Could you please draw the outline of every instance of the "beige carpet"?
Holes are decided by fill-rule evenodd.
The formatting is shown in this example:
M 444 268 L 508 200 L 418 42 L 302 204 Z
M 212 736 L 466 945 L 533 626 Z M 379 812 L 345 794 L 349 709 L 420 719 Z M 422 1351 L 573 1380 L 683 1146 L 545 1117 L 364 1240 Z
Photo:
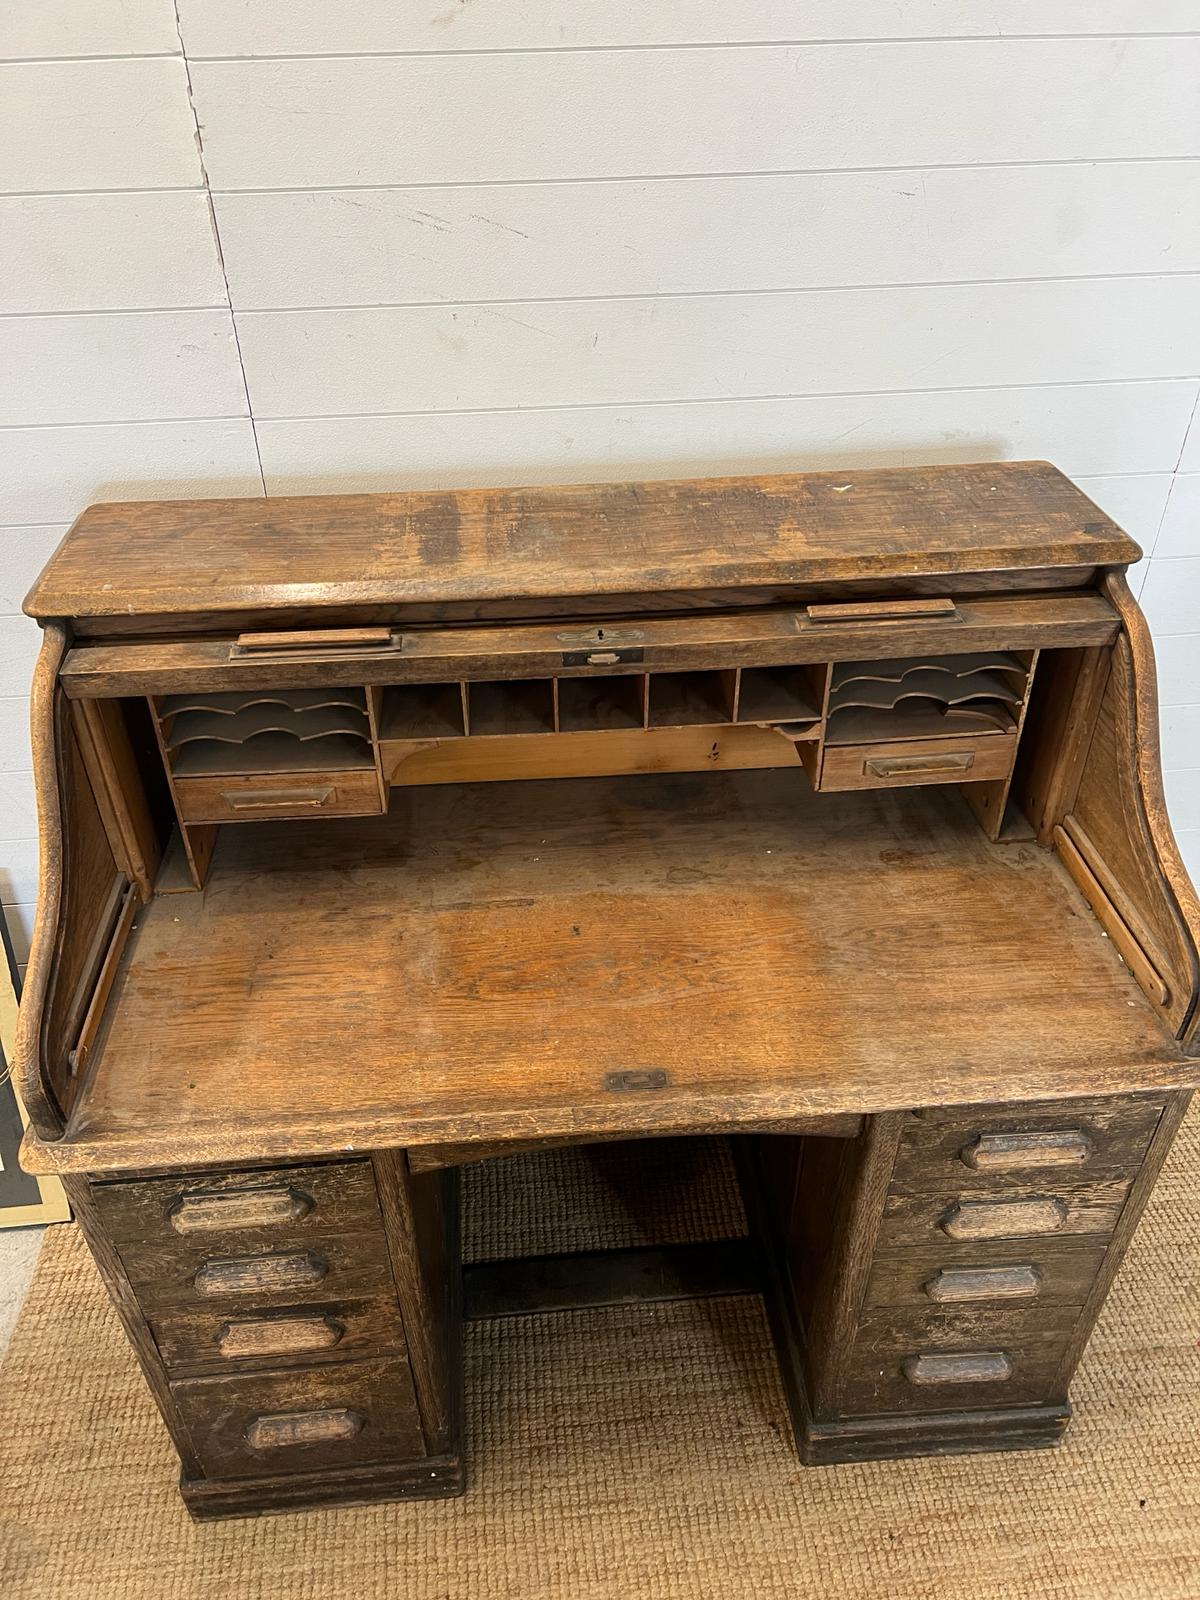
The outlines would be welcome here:
M 564 1314 L 477 1325 L 467 1335 L 471 1485 L 464 1500 L 316 1512 L 195 1527 L 175 1495 L 173 1458 L 76 1231 L 51 1229 L 0 1383 L 0 1600 L 193 1600 L 267 1600 L 561 1600 L 625 1599 L 870 1600 L 1199 1600 L 1200 1587 L 1200 1110 L 1190 1117 L 1075 1384 L 1076 1422 L 1058 1452 L 803 1470 L 794 1459 L 767 1334 L 755 1299 Z M 509 1168 L 512 1231 L 541 1228 L 539 1249 L 591 1242 L 572 1196 L 618 1194 L 625 1152 L 581 1168 L 579 1156 Z M 695 1157 L 653 1165 L 658 1198 L 602 1233 L 636 1240 L 683 1175 L 697 1180 Z M 692 1232 L 724 1227 L 732 1204 L 719 1171 L 704 1202 L 691 1202 Z M 492 1193 L 496 1172 L 473 1180 L 476 1199 Z M 472 1224 L 477 1247 L 493 1243 L 485 1218 Z

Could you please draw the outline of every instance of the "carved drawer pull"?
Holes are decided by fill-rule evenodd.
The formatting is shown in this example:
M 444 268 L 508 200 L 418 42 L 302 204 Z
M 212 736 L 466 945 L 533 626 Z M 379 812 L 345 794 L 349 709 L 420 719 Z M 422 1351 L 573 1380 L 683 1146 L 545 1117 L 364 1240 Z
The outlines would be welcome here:
M 332 785 L 320 789 L 302 790 L 267 790 L 259 791 L 245 790 L 220 793 L 220 797 L 232 810 L 247 812 L 305 808 L 318 809 L 326 805 L 335 795 L 336 791 Z
M 363 1417 L 350 1409 L 340 1408 L 305 1412 L 280 1413 L 258 1417 L 246 1427 L 245 1439 L 252 1450 L 267 1450 L 347 1440 L 357 1436 L 364 1424 Z
M 969 770 L 975 761 L 975 751 L 903 757 L 877 757 L 868 759 L 865 763 L 865 771 L 871 775 L 882 778 L 912 774 L 960 774 Z
M 959 1303 L 979 1300 L 1036 1298 L 1040 1290 L 1041 1274 L 1034 1265 L 950 1269 L 942 1268 L 924 1283 L 923 1288 L 928 1298 L 938 1303 Z
M 1019 1170 L 1028 1166 L 1077 1166 L 1086 1162 L 1092 1151 L 1091 1140 L 1080 1130 L 980 1133 L 961 1150 L 960 1159 L 967 1167 L 982 1171 L 1000 1171 Z
M 233 1359 L 309 1352 L 334 1348 L 344 1335 L 344 1327 L 330 1316 L 268 1318 L 225 1323 L 216 1341 L 222 1354 Z
M 1067 1207 L 1061 1200 L 1054 1198 L 1037 1198 L 1009 1201 L 964 1201 L 955 1206 L 941 1221 L 940 1228 L 950 1238 L 956 1240 L 979 1240 L 1004 1237 L 1041 1235 L 1056 1232 L 1064 1226 L 1067 1218 Z
M 168 1215 L 172 1226 L 180 1235 L 277 1225 L 301 1219 L 313 1209 L 314 1202 L 311 1197 L 294 1188 L 276 1186 L 224 1191 L 184 1193 L 171 1205 Z
M 1013 1362 L 1005 1352 L 990 1351 L 941 1354 L 927 1354 L 906 1358 L 902 1370 L 908 1381 L 915 1386 L 929 1386 L 970 1383 L 990 1383 L 1007 1381 L 1013 1374 Z
M 315 1252 L 302 1252 L 210 1260 L 195 1273 L 194 1286 L 199 1293 L 209 1296 L 232 1294 L 275 1292 L 310 1286 L 322 1282 L 328 1271 L 328 1263 Z

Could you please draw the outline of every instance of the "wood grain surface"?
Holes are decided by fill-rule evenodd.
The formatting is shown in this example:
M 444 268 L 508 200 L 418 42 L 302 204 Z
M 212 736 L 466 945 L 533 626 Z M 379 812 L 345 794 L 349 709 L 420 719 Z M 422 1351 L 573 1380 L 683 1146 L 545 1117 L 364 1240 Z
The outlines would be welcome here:
M 39 618 L 234 611 L 386 604 L 483 602 L 511 597 L 591 596 L 949 573 L 1130 563 L 1142 553 L 1133 541 L 1049 463 L 1024 462 L 749 478 L 378 495 L 96 505 L 84 512 L 33 588 L 25 608 Z
M 1184 1061 L 1053 859 L 1033 846 L 991 846 L 956 793 L 929 789 L 828 799 L 808 794 L 804 774 L 781 772 L 400 790 L 388 818 L 225 830 L 204 896 L 167 896 L 145 909 L 116 991 L 109 1031 L 59 1159 L 100 1170 L 369 1148 L 693 1124 L 711 1115 L 736 1121 L 913 1106 L 1085 1095 L 1188 1082 L 1197 1069 Z M 650 1085 L 614 1090 L 611 1073 L 660 1072 Z M 30 1147 L 32 1165 L 53 1153 Z

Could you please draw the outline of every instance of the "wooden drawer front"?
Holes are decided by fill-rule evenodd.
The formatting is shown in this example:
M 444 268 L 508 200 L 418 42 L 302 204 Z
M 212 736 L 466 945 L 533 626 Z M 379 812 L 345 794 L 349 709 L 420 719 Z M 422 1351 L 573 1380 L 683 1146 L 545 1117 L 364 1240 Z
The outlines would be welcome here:
M 213 1248 L 198 1244 L 162 1246 L 136 1245 L 120 1247 L 121 1259 L 144 1312 L 152 1320 L 167 1310 L 198 1310 L 212 1316 L 250 1315 L 261 1309 L 313 1305 L 333 1301 L 356 1301 L 395 1293 L 382 1223 L 376 1230 L 282 1241 L 242 1241 L 236 1248 Z
M 974 736 L 889 742 L 863 745 L 825 745 L 819 787 L 822 791 L 841 791 L 981 781 L 1008 777 L 1015 756 L 1016 740 L 1005 733 Z
M 359 770 L 229 775 L 218 777 L 175 778 L 174 785 L 180 815 L 186 823 L 213 823 L 310 818 L 316 816 L 351 816 L 380 814 L 384 808 L 379 779 L 373 767 Z
M 1127 1177 L 1038 1186 L 998 1193 L 993 1189 L 970 1186 L 957 1190 L 909 1191 L 894 1184 L 887 1200 L 878 1245 L 881 1253 L 898 1246 L 936 1244 L 986 1244 L 994 1240 L 1054 1238 L 1071 1235 L 1107 1235 L 1112 1231 L 1122 1208 L 1132 1180 Z
M 268 1170 L 182 1174 L 170 1178 L 95 1185 L 93 1191 L 96 1206 L 117 1249 L 134 1244 L 177 1245 L 182 1255 L 197 1246 L 210 1255 L 241 1253 L 254 1247 L 273 1248 L 325 1234 L 382 1226 L 370 1162 L 362 1161 Z
M 148 1319 L 161 1356 L 171 1371 L 191 1373 L 253 1371 L 261 1368 L 406 1351 L 402 1321 L 395 1297 L 382 1294 L 371 1299 L 301 1302 L 280 1307 L 255 1304 L 215 1311 L 209 1303 L 166 1307 Z
M 1083 1305 L 1102 1265 L 1106 1249 L 1103 1244 L 1083 1247 L 1036 1241 L 1032 1249 L 1009 1243 L 1001 1246 L 948 1245 L 904 1254 L 881 1257 L 874 1262 L 866 1293 L 866 1305 L 931 1309 L 936 1307 L 1013 1308 L 1025 1305 Z
M 841 1410 L 844 1415 L 964 1410 L 1042 1402 L 1053 1398 L 1052 1388 L 1079 1310 L 1075 1306 L 1041 1307 L 1017 1310 L 954 1311 L 904 1314 L 889 1310 L 867 1313 L 862 1319 L 842 1390 Z
M 174 1382 L 170 1388 L 205 1474 L 219 1479 L 355 1467 L 385 1461 L 408 1461 L 424 1455 L 424 1444 L 407 1360 L 392 1358 L 265 1373 L 192 1379 Z
M 1139 1167 L 1162 1114 L 1162 1101 L 1121 1100 L 1018 1108 L 999 1114 L 993 1109 L 978 1115 L 916 1114 L 906 1119 L 895 1167 L 895 1181 L 909 1190 L 935 1190 L 960 1182 L 999 1189 L 1028 1188 L 1031 1180 L 1052 1185 L 1057 1179 L 1101 1175 L 1133 1175 Z

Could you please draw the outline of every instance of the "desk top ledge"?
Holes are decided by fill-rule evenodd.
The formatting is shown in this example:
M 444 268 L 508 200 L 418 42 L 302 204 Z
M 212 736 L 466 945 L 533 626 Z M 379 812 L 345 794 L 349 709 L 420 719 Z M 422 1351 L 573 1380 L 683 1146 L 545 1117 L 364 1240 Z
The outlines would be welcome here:
M 361 495 L 94 504 L 79 517 L 26 598 L 25 611 L 38 619 L 268 611 L 299 607 L 477 603 L 520 598 L 593 598 L 665 591 L 916 578 L 945 574 L 1123 565 L 1137 561 L 1141 549 L 1057 469 L 1044 461 L 773 476 Z

